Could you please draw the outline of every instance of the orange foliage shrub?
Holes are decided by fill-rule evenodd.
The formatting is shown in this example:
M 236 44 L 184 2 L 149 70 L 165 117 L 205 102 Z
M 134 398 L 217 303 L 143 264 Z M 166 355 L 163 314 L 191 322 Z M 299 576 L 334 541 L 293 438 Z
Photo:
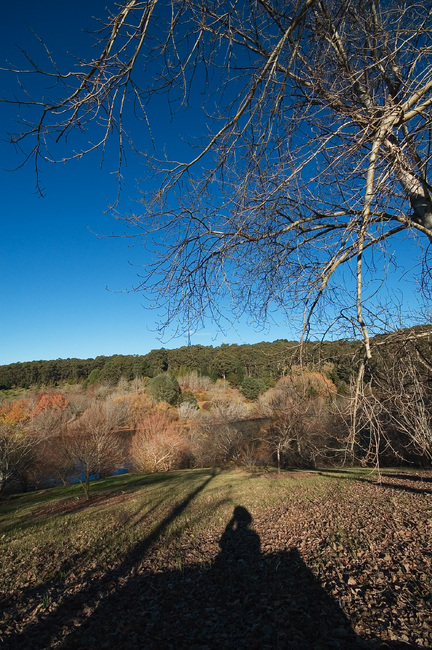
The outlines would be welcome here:
M 40 393 L 37 397 L 37 403 L 30 415 L 32 417 L 42 412 L 47 411 L 53 409 L 59 410 L 63 410 L 69 405 L 69 401 L 63 393 L 58 391 L 51 391 L 48 393 Z
M 1 421 L 7 424 L 16 424 L 24 422 L 30 417 L 32 408 L 34 403 L 32 399 L 28 398 L 24 398 L 13 401 L 5 401 L 0 406 L 0 421 Z
M 145 393 L 135 393 L 117 397 L 115 398 L 114 402 L 121 402 L 127 404 L 128 412 L 128 423 L 131 428 L 135 428 L 139 422 L 149 415 L 153 407 L 153 400 Z

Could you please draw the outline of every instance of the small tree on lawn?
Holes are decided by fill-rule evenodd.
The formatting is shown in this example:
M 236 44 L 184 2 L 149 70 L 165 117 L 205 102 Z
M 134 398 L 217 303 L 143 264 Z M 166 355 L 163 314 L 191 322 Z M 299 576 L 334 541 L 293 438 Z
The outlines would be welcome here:
M 89 499 L 90 487 L 90 476 L 95 475 L 107 475 L 123 464 L 125 456 L 124 446 L 118 432 L 119 421 L 110 416 L 110 408 L 115 414 L 116 406 L 110 403 L 102 404 L 96 403 L 85 411 L 79 420 L 71 423 L 64 429 L 56 442 L 59 446 L 62 462 L 72 468 L 72 474 L 78 479 L 84 490 L 86 498 Z

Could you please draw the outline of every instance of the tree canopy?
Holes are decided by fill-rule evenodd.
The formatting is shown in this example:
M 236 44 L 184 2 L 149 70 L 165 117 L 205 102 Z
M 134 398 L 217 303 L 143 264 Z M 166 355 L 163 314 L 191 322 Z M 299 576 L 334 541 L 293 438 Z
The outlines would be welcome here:
M 17 69 L 25 89 L 25 73 L 36 73 L 50 84 L 36 99 L 25 94 L 15 100 L 25 113 L 25 122 L 12 139 L 35 164 L 81 156 L 99 148 L 103 153 L 109 140 L 117 137 L 119 185 L 126 148 L 139 147 L 146 137 L 147 184 L 143 184 L 142 204 L 135 214 L 121 215 L 147 250 L 137 289 L 163 310 L 161 326 L 173 323 L 187 331 L 209 316 L 221 324 L 228 314 L 249 314 L 255 323 L 265 321 L 281 308 L 288 316 L 300 315 L 305 333 L 323 317 L 363 336 L 370 357 L 369 334 L 376 325 L 389 326 L 383 310 L 378 313 L 377 294 L 391 267 L 399 264 L 394 244 L 413 236 L 424 273 L 422 288 L 426 289 L 429 276 L 428 244 L 432 234 L 432 204 L 430 179 L 432 82 L 431 4 L 428 0 L 406 3 L 399 0 L 240 0 L 129 0 L 113 7 L 106 18 L 101 17 L 94 56 L 90 60 L 73 59 L 69 70 L 61 71 L 49 53 L 46 68 L 29 54 L 27 70 Z M 184 159 L 164 154 L 162 142 L 152 141 L 152 117 L 163 96 L 174 120 L 184 113 L 191 116 L 190 143 L 184 146 Z M 81 148 L 67 146 L 72 132 L 81 133 Z

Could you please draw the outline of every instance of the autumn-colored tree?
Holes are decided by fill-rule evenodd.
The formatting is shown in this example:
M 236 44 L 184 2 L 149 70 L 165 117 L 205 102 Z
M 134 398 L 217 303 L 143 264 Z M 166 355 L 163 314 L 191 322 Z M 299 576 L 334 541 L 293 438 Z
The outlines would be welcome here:
M 51 390 L 53 391 L 41 393 L 37 396 L 36 401 L 36 405 L 31 412 L 30 416 L 32 417 L 41 413 L 45 411 L 54 410 L 62 411 L 69 405 L 69 401 L 63 393 L 59 391 Z
M 34 403 L 32 399 L 28 398 L 24 398 L 12 401 L 4 401 L 0 406 L 0 421 L 12 425 L 22 423 L 29 419 Z
M 174 422 L 161 412 L 155 412 L 140 422 L 135 435 L 132 440 L 131 451 L 132 461 L 135 468 L 144 472 L 158 472 L 167 471 L 180 466 L 185 460 L 189 453 L 187 440 Z
M 131 394 L 122 396 L 115 399 L 116 402 L 124 404 L 128 414 L 128 423 L 130 427 L 135 428 L 139 422 L 149 415 L 153 408 L 153 401 L 151 397 L 145 393 L 133 393 Z

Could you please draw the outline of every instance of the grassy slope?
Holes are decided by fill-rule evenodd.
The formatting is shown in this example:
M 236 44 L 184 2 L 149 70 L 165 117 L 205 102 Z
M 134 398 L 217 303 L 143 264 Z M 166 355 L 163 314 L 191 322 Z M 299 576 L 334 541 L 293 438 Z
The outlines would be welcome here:
M 211 470 L 193 470 L 141 477 L 123 476 L 94 483 L 90 502 L 85 501 L 78 485 L 11 497 L 0 504 L 0 595 L 1 599 L 0 638 L 5 648 L 216 647 L 379 647 L 380 641 L 410 643 L 412 647 L 432 646 L 432 541 L 431 528 L 432 484 L 430 475 L 389 472 L 379 485 L 368 472 L 290 472 L 281 476 L 248 474 L 237 470 L 213 474 Z M 238 504 L 250 511 L 261 548 L 256 552 L 256 535 L 243 528 L 243 537 L 224 530 Z

